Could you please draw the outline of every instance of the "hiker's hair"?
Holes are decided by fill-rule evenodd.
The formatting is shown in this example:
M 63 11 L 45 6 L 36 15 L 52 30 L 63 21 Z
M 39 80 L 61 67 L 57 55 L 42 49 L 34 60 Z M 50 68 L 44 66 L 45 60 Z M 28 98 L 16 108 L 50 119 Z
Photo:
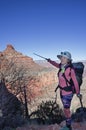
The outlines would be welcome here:
M 68 59 L 68 64 L 72 64 L 72 61 Z

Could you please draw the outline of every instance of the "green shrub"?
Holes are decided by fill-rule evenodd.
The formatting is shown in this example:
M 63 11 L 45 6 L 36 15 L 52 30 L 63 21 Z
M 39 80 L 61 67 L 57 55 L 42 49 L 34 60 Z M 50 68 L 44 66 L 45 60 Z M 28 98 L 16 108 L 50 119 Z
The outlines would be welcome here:
M 52 101 L 48 101 L 44 102 L 42 100 L 42 102 L 38 107 L 37 111 L 35 112 L 37 119 L 38 117 L 38 122 L 41 123 L 45 124 L 46 123 L 50 124 L 53 123 L 54 124 L 55 123 L 59 123 L 57 124 L 62 123 L 60 122 L 64 119 L 64 115 L 62 110 L 57 103 Z

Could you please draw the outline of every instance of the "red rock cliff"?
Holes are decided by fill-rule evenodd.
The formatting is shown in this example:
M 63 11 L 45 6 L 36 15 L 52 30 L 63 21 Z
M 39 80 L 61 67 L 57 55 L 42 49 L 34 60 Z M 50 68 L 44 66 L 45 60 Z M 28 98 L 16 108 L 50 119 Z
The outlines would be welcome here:
M 26 89 L 27 93 L 27 97 L 29 101 L 28 102 L 32 101 L 30 100 L 32 99 L 36 97 L 36 98 L 42 96 L 43 93 L 44 95 L 51 85 L 52 87 L 57 81 L 56 75 L 57 71 L 55 73 L 55 70 L 47 68 L 42 67 L 34 62 L 32 58 L 27 56 L 25 56 L 21 53 L 17 52 L 12 45 L 7 45 L 6 49 L 2 52 L 0 52 L 0 72 L 1 70 L 0 78 L 4 77 L 6 80 L 7 88 L 20 99 L 23 98 L 23 87 L 24 85 L 27 86 Z

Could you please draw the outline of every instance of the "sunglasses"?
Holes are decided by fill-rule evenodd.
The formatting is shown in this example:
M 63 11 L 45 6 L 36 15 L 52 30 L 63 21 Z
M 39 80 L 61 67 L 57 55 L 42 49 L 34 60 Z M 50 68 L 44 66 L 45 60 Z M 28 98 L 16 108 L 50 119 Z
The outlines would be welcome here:
M 61 55 L 67 55 L 67 53 L 63 52 L 61 52 Z

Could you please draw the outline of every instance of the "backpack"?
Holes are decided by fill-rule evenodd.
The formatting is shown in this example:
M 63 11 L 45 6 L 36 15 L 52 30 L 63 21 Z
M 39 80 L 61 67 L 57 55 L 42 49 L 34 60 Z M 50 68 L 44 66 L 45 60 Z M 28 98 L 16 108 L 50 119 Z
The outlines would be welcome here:
M 81 62 L 75 62 L 77 63 L 72 63 L 67 66 L 66 65 L 65 71 L 69 66 L 70 68 L 70 77 L 71 75 L 71 69 L 74 69 L 76 76 L 77 81 L 79 86 L 79 90 L 82 84 L 82 81 L 84 69 L 84 64 Z M 66 91 L 71 91 L 72 90 L 74 94 L 75 92 L 76 94 L 76 92 L 73 81 L 72 82 L 72 78 L 69 82 L 67 79 L 65 75 L 65 73 L 63 73 L 63 77 L 64 77 L 66 81 L 66 85 L 67 84 L 69 83 L 72 88 L 66 87 L 63 89 Z M 59 69 L 59 71 L 58 74 L 60 71 Z M 62 89 L 61 86 L 60 88 Z M 67 85 L 67 86 L 68 86 L 69 85 Z M 73 89 L 73 87 L 74 87 L 74 88 Z
M 75 71 L 76 76 L 79 86 L 80 87 L 82 83 L 83 74 L 84 70 L 84 64 L 82 62 L 78 62 L 76 63 L 72 63 L 73 67 Z

